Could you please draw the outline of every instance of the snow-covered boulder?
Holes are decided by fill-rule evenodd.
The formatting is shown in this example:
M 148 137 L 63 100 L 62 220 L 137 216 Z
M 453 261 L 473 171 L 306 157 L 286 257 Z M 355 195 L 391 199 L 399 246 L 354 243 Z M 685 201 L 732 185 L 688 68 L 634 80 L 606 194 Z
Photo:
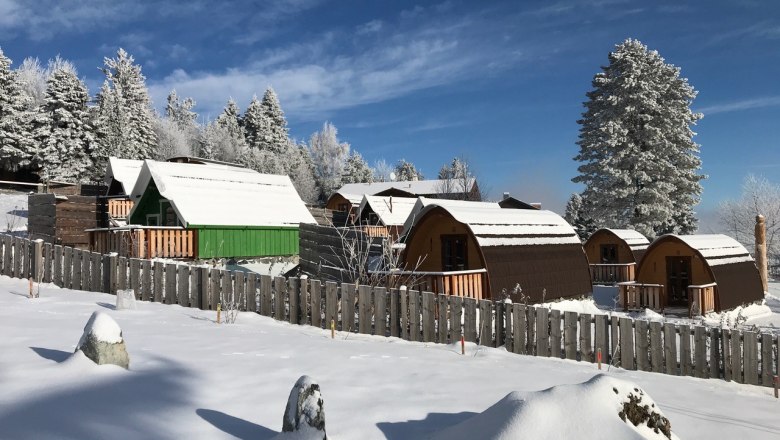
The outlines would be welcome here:
M 116 298 L 116 310 L 133 310 L 137 309 L 134 290 L 130 289 L 124 290 L 117 290 Z
M 326 439 L 324 405 L 319 386 L 313 379 L 305 375 L 298 379 L 290 393 L 284 415 L 282 433 L 296 433 L 295 438 L 316 439 Z
M 128 369 L 129 367 L 129 358 L 119 325 L 106 313 L 95 311 L 88 320 L 81 338 L 76 349 L 76 353 L 80 351 L 88 358 L 99 365 L 108 364 L 113 364 Z
M 512 439 L 521 438 L 544 439 L 574 438 L 581 439 L 651 439 L 655 440 L 678 439 L 671 431 L 671 424 L 654 401 L 641 388 L 629 382 L 603 375 L 598 375 L 583 383 L 571 385 L 560 385 L 542 391 L 525 393 L 513 392 L 483 412 L 435 434 L 432 439 Z

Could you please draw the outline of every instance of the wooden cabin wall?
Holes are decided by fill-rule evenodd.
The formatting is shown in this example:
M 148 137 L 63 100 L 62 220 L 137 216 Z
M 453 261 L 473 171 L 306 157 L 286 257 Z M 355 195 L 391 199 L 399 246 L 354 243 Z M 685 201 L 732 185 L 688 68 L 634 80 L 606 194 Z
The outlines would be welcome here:
M 685 244 L 678 242 L 667 241 L 657 245 L 650 249 L 645 254 L 637 274 L 637 283 L 667 285 L 666 264 L 666 256 L 684 256 L 691 257 L 691 285 L 701 285 L 714 282 L 710 274 L 706 261 L 699 257 L 697 252 Z
M 442 270 L 441 235 L 462 234 L 467 236 L 467 248 L 468 270 L 485 268 L 480 257 L 480 251 L 476 242 L 465 225 L 456 221 L 451 217 L 435 211 L 430 211 L 415 227 L 415 231 L 412 241 L 406 243 L 405 261 L 407 262 L 407 269 L 413 269 L 419 258 L 425 258 L 417 270 L 437 272 Z
M 84 230 L 98 227 L 101 219 L 101 213 L 98 208 L 97 197 L 72 195 L 67 196 L 67 200 L 56 200 L 54 194 L 30 194 L 28 198 L 28 229 L 31 239 L 42 239 L 46 242 L 84 249 L 89 248 L 89 234 Z
M 593 234 L 583 246 L 590 264 L 601 264 L 601 245 L 615 245 L 617 248 L 618 264 L 636 263 L 633 253 L 625 241 L 612 234 L 601 231 Z

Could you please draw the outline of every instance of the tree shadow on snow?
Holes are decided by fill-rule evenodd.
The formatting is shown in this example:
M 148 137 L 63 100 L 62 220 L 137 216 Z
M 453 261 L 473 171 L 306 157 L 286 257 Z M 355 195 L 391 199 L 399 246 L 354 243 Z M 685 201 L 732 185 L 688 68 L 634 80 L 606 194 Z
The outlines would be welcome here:
M 110 310 L 116 310 L 116 306 L 113 304 L 108 303 L 104 302 L 97 302 L 96 304 L 101 307 L 103 307 Z
M 278 433 L 268 428 L 218 411 L 200 408 L 195 411 L 201 418 L 224 432 L 240 439 L 247 440 L 251 439 L 258 440 L 265 440 L 270 439 L 277 435 Z
M 400 422 L 385 422 L 377 423 L 377 427 L 382 431 L 388 440 L 397 439 L 426 438 L 434 433 L 460 423 L 478 414 L 471 412 L 462 412 L 460 413 L 429 413 L 424 420 L 411 420 Z
M 72 353 L 64 351 L 58 350 L 39 347 L 30 347 L 30 349 L 43 358 L 54 361 L 60 363 L 66 360 Z
M 169 411 L 186 404 L 191 394 L 185 385 L 192 377 L 191 373 L 171 362 L 163 361 L 161 367 L 142 372 L 124 371 L 109 375 L 95 374 L 95 380 L 86 383 L 82 380 L 76 385 L 50 392 L 43 390 L 35 393 L 32 398 L 15 402 L 11 410 L 0 412 L 0 438 L 15 439 L 30 438 L 66 438 L 88 440 L 98 440 L 110 438 L 157 438 L 170 436 L 170 419 L 164 416 Z

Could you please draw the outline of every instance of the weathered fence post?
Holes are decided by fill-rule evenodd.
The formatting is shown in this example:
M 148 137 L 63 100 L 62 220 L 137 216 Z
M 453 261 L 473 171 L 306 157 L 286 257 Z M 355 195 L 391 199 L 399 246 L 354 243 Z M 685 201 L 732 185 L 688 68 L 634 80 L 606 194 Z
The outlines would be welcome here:
M 199 291 L 198 295 L 200 304 L 200 309 L 205 310 L 216 309 L 216 304 L 211 304 L 210 285 L 211 287 L 210 278 L 211 271 L 207 264 L 198 268 L 198 279 Z
M 53 263 L 54 259 L 53 250 L 53 245 L 50 243 L 44 243 L 43 247 L 44 257 L 44 268 L 43 281 L 49 283 L 53 281 Z
M 74 265 L 73 262 L 73 248 L 65 246 L 67 247 L 63 247 L 63 282 L 62 287 L 67 288 L 72 288 L 73 284 L 72 283 L 73 277 L 72 277 Z
M 677 329 L 675 325 L 670 323 L 664 323 L 663 327 L 664 331 L 664 347 L 665 369 L 665 373 L 671 375 L 678 375 L 677 352 Z
M 141 263 L 142 274 L 141 289 L 141 299 L 144 301 L 149 301 L 153 300 L 152 283 L 152 265 L 150 260 L 142 260 Z
M 493 337 L 492 333 L 493 327 L 492 323 L 493 315 L 492 304 L 490 300 L 483 299 L 479 301 L 479 319 L 480 323 L 479 344 L 485 346 L 493 346 Z
M 364 334 L 371 334 L 371 298 L 372 290 L 371 286 L 364 285 L 360 285 L 358 289 L 358 311 L 359 319 L 358 325 L 359 333 Z
M 128 261 L 127 257 L 120 256 L 118 259 L 117 281 L 116 283 L 117 289 L 126 290 L 128 287 L 128 279 L 127 281 L 128 273 Z
M 257 293 L 258 279 L 258 273 L 250 272 L 245 275 L 246 282 L 245 295 L 245 303 L 248 311 L 255 313 L 259 310 L 258 305 L 258 297 Z
M 53 283 L 59 287 L 63 287 L 63 247 L 60 245 L 54 245 L 53 277 Z
M 395 337 L 400 337 L 400 297 L 399 290 L 395 288 L 391 288 L 389 292 L 390 303 L 389 326 L 390 332 L 390 336 Z
M 592 335 L 591 330 L 592 332 L 591 315 L 589 314 L 583 314 L 579 316 L 579 336 L 580 356 L 580 360 L 588 362 L 594 362 L 593 352 Z
M 409 340 L 416 342 L 420 341 L 420 300 L 420 295 L 419 291 L 413 290 L 408 290 L 409 300 L 409 321 L 410 319 L 409 330 L 410 336 Z
M 341 319 L 342 323 L 341 330 L 347 332 L 352 332 L 356 330 L 355 325 L 355 308 L 356 286 L 350 283 L 342 283 L 341 287 L 342 291 L 342 296 L 341 300 L 342 304 L 341 313 Z
M 758 385 L 758 353 L 757 336 L 755 332 L 745 331 L 743 334 L 743 359 L 744 383 L 754 385 Z
M 504 327 L 505 335 L 505 348 L 507 352 L 513 352 L 514 350 L 513 312 L 513 303 L 505 303 L 504 308 L 504 314 L 506 322 Z
M 710 334 L 710 356 L 709 360 L 710 374 L 710 378 L 721 378 L 720 362 L 721 356 L 720 357 L 721 350 L 720 329 L 716 328 L 712 328 L 709 330 Z
M 438 342 L 444 344 L 448 343 L 448 295 L 439 294 L 436 301 L 438 308 L 437 332 L 438 334 Z
M 526 338 L 526 313 L 525 306 L 515 302 L 512 306 L 513 322 L 513 352 L 517 354 L 525 354 L 527 345 Z
M 662 326 L 661 322 L 655 321 L 649 322 L 650 338 L 650 357 L 651 371 L 659 373 L 663 372 L 663 360 L 662 330 Z
M 608 332 L 609 318 L 607 315 L 597 314 L 594 317 L 595 329 L 594 338 L 595 336 L 594 353 L 597 355 L 600 351 L 602 355 L 602 361 L 606 362 L 609 357 L 609 330 Z
M 245 291 L 245 271 L 237 270 L 233 271 L 234 283 L 234 292 L 235 300 L 238 305 L 238 309 L 242 311 L 248 311 L 248 304 Z
M 104 278 L 106 281 L 104 282 L 105 290 L 108 293 L 116 295 L 118 287 L 118 257 L 116 253 L 112 253 L 104 257 Z
M 281 321 L 285 320 L 285 298 L 287 295 L 287 290 L 286 279 L 283 277 L 275 277 L 273 284 L 274 313 L 274 319 Z
M 462 328 L 463 308 L 463 297 L 457 296 L 451 296 L 448 298 L 450 305 L 450 319 L 449 323 L 450 335 L 450 341 L 453 343 L 459 342 L 463 334 Z
M 504 337 L 504 326 L 505 322 L 504 315 L 504 303 L 501 301 L 495 301 L 493 309 L 494 317 L 494 337 L 495 341 L 493 346 L 499 347 L 505 344 Z
M 695 371 L 695 376 L 699 378 L 705 378 L 708 376 L 707 365 L 707 336 L 705 327 L 701 326 L 696 326 L 694 329 L 694 338 L 695 344 L 694 348 L 695 364 L 694 363 Z
M 318 280 L 310 280 L 309 284 L 310 306 L 310 313 L 311 325 L 322 329 L 323 303 L 322 299 L 323 297 L 322 283 Z
M 82 264 L 81 260 L 82 256 L 82 251 L 74 248 L 72 251 L 72 256 L 71 265 L 72 269 L 71 282 L 71 288 L 74 290 L 81 290 L 82 284 L 82 279 L 81 272 Z
M 203 301 L 205 300 L 202 296 L 202 288 L 201 275 L 202 271 L 200 267 L 195 266 L 191 268 L 190 281 L 190 307 L 194 308 L 203 309 Z M 131 269 L 132 271 L 132 264 Z
M 272 288 L 273 280 L 270 275 L 262 275 L 259 277 L 260 287 L 260 314 L 264 316 L 271 317 L 273 314 L 273 297 Z
M 338 291 L 339 287 L 337 283 L 332 281 L 327 281 L 325 285 L 325 328 L 330 328 L 332 322 L 335 323 L 339 323 L 338 312 Z
M 768 333 L 761 333 L 761 383 L 765 386 L 772 386 L 774 373 L 773 364 L 773 358 L 772 335 Z
M 435 342 L 435 295 L 431 292 L 423 292 L 422 295 L 423 342 Z
M 92 279 L 90 271 L 92 261 L 91 260 L 91 253 L 86 250 L 82 250 L 81 255 L 81 261 L 82 265 L 81 270 L 81 290 L 86 291 L 92 290 Z
M 383 287 L 376 287 L 374 290 L 374 335 L 385 336 L 387 335 L 387 290 Z
M 464 333 L 465 341 L 476 343 L 477 341 L 477 301 L 473 298 L 464 298 Z
M 164 282 L 164 263 L 160 261 L 153 261 L 153 301 L 156 302 L 163 302 L 163 293 L 165 285 Z M 216 303 L 213 304 L 216 306 Z
M 643 320 L 638 320 L 634 322 L 635 330 L 634 338 L 636 347 L 636 369 L 642 371 L 650 371 L 649 356 L 648 322 Z
M 564 350 L 566 359 L 575 360 L 577 359 L 577 325 L 578 319 L 577 313 L 569 311 L 564 313 Z
M 301 314 L 300 307 L 299 279 L 295 277 L 288 278 L 288 289 L 289 309 L 288 314 L 289 312 L 288 320 L 290 324 L 298 324 L 300 315 Z
M 731 359 L 731 363 L 732 379 L 740 384 L 745 382 L 743 375 L 741 341 L 743 333 L 739 330 L 733 330 L 731 333 L 731 349 L 730 353 Z
M 405 340 L 410 340 L 409 329 L 409 302 L 408 291 L 406 287 L 401 287 L 399 290 L 399 302 L 400 324 L 400 337 Z
M 221 270 L 212 267 L 209 271 L 209 281 L 208 285 L 209 291 L 209 303 L 212 310 L 216 310 L 221 302 Z
M 630 318 L 620 318 L 619 322 L 620 340 L 620 359 L 621 367 L 628 370 L 636 370 L 634 356 L 633 320 Z
M 725 381 L 730 381 L 733 379 L 732 370 L 732 363 L 731 359 L 732 355 L 731 348 L 732 348 L 731 341 L 731 330 L 727 329 L 723 329 L 721 335 L 721 345 L 723 376 Z
M 169 263 L 165 265 L 165 283 L 164 302 L 167 304 L 176 304 L 176 300 L 177 292 L 176 287 L 177 269 L 176 264 Z
M 550 356 L 556 358 L 561 359 L 561 314 L 560 310 L 554 309 L 549 311 L 549 318 L 550 322 L 549 326 L 550 332 Z
M 177 300 L 179 304 L 184 307 L 191 307 L 191 304 L 189 296 L 190 288 L 190 267 L 187 265 L 178 265 L 177 284 Z
M 691 357 L 691 327 L 687 324 L 683 324 L 680 328 L 680 357 L 681 375 L 686 376 L 693 376 L 693 371 Z
M 304 275 L 300 277 L 299 282 L 299 302 L 298 300 L 300 314 L 299 317 L 299 323 L 302 325 L 311 325 L 311 321 L 309 309 L 310 309 L 309 286 L 310 288 L 308 277 Z
M 549 349 L 549 310 L 545 307 L 535 308 L 536 326 L 536 356 L 548 357 L 550 356 Z

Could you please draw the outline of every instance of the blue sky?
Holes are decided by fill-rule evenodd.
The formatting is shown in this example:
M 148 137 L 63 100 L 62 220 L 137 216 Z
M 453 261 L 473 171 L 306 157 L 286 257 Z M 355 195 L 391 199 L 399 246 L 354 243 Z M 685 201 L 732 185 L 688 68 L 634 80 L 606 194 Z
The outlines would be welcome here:
M 174 87 L 180 96 L 194 96 L 201 118 L 214 118 L 232 95 L 243 109 L 251 98 L 270 85 L 277 90 L 294 138 L 305 139 L 327 120 L 337 125 L 341 136 L 370 161 L 406 159 L 415 163 L 427 176 L 434 177 L 439 167 L 457 154 L 468 157 L 495 198 L 505 191 L 528 201 L 541 201 L 548 208 L 561 211 L 569 194 L 580 189 L 569 180 L 576 174 L 577 120 L 594 74 L 604 65 L 613 46 L 629 37 L 638 39 L 676 65 L 700 93 L 693 107 L 706 115 L 695 128 L 705 174 L 709 175 L 698 211 L 706 218 L 723 199 L 736 197 L 745 174 L 762 174 L 777 183 L 780 159 L 780 1 L 737 1 L 655 2 L 614 0 L 477 2 L 339 1 L 301 0 L 213 2 L 190 0 L 184 2 L 0 0 L 0 46 L 16 65 L 29 55 L 46 60 L 58 54 L 74 62 L 94 94 L 103 78 L 97 67 L 122 46 L 141 64 L 157 108 Z

